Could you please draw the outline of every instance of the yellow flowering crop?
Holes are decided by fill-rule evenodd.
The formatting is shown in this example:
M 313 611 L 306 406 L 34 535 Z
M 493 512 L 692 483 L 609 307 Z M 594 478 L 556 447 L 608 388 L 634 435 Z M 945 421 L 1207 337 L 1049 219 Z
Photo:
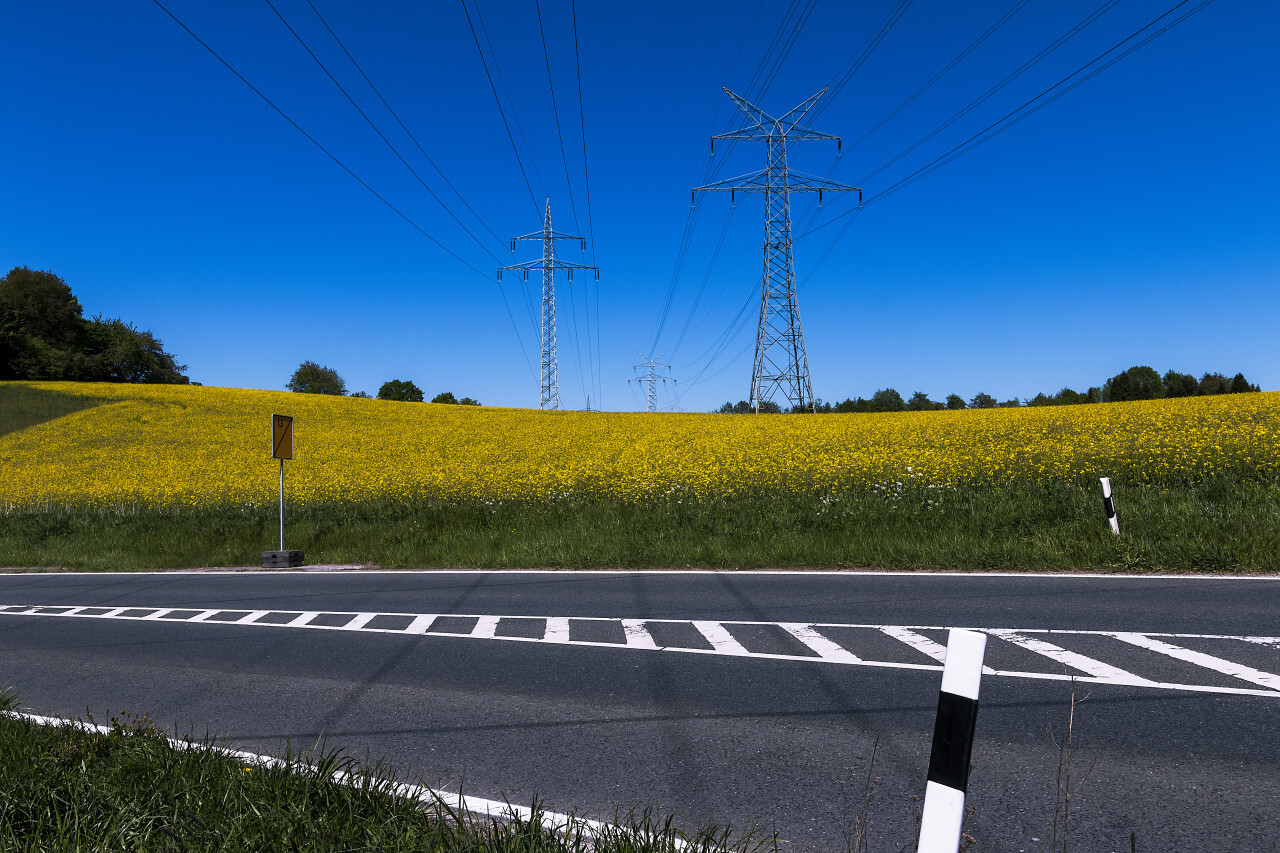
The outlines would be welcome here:
M 1196 478 L 1222 470 L 1254 473 L 1280 470 L 1280 391 L 1142 402 L 1011 409 L 803 416 L 562 412 L 414 403 L 208 387 L 37 383 L 37 388 L 107 399 L 101 405 L 0 437 L 0 506 L 73 505 L 226 505 L 267 503 L 275 499 L 279 464 L 269 456 L 269 416 L 275 412 L 294 416 L 296 459 L 286 463 L 286 495 L 289 502 L 358 501 L 426 497 L 471 500 L 539 500 L 592 496 L 640 503 L 683 496 L 710 497 L 746 492 L 827 493 L 882 484 L 983 485 L 1106 476 L 1129 482 L 1158 482 L 1174 477 Z

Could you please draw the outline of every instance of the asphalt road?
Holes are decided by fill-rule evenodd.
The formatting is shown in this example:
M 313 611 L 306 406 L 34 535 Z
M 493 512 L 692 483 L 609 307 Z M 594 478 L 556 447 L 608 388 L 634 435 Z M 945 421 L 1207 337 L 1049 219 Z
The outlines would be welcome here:
M 10 681 L 33 712 L 62 715 L 142 710 L 181 734 L 213 732 L 237 747 L 269 752 L 326 741 L 379 759 L 427 784 L 527 805 L 536 792 L 549 808 L 603 817 L 648 804 L 679 813 L 688 826 L 720 821 L 775 830 L 796 851 L 844 850 L 843 830 L 857 811 L 875 746 L 870 850 L 897 851 L 913 837 L 913 797 L 923 793 L 940 673 L 934 652 L 952 626 L 990 629 L 965 827 L 984 851 L 1040 851 L 1051 835 L 1062 737 L 1076 674 L 1070 849 L 1127 852 L 1134 831 L 1139 851 L 1276 851 L 1280 844 L 1280 579 L 753 573 L 280 573 L 0 575 L 0 683 Z

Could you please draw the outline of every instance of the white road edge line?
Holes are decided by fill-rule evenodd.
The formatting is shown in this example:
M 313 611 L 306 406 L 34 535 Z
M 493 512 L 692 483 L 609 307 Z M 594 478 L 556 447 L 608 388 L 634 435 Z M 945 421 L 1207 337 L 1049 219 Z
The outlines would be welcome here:
M 1275 575 L 1203 574 L 1133 574 L 1093 572 L 1054 572 L 1046 573 L 978 571 L 788 570 L 777 569 L 743 570 L 686 569 L 682 570 L 590 570 L 518 569 L 503 570 L 485 569 L 458 570 L 416 569 L 402 570 L 353 568 L 348 571 L 318 573 L 303 571 L 313 567 L 304 566 L 292 571 L 265 570 L 248 567 L 218 567 L 161 571 L 114 571 L 94 572 L 93 576 L 170 576 L 189 575 L 219 577 L 233 577 L 242 575 L 321 574 L 327 578 L 375 575 L 543 575 L 567 577 L 579 576 L 688 575 L 780 576 L 849 577 L 976 578 L 1000 577 L 1027 580 L 1059 579 L 1098 580 L 1121 579 L 1135 581 L 1168 580 L 1195 581 L 1280 581 Z M 25 571 L 19 572 L 0 572 L 0 576 L 33 577 L 64 577 L 83 573 Z
M 427 806 L 441 802 L 453 809 L 500 820 L 517 819 L 527 821 L 532 818 L 532 810 L 527 807 L 405 783 L 393 782 L 393 791 L 396 796 L 417 801 Z M 541 823 L 544 828 L 557 833 L 584 826 L 597 831 L 607 828 L 609 824 L 569 814 L 543 811 Z M 107 727 L 76 720 L 11 711 L 2 713 L 6 716 L 46 726 L 69 725 L 82 730 L 106 734 L 111 730 Z M 287 764 L 280 759 L 271 756 L 214 746 L 209 748 L 220 754 L 262 767 L 278 767 Z M 172 748 L 185 751 L 200 748 L 200 744 L 165 736 Z M 346 785 L 352 776 L 338 770 L 330 778 L 336 782 Z M 679 839 L 671 839 L 676 849 L 686 849 L 686 843 Z

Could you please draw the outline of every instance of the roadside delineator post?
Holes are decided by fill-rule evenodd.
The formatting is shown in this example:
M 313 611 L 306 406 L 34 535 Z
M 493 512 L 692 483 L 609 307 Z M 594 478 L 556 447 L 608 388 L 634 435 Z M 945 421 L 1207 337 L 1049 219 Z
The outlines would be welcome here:
M 1110 481 L 1106 476 L 1100 479 L 1102 488 L 1103 500 L 1105 512 L 1112 531 L 1116 535 L 1120 534 L 1118 519 L 1114 506 Z
M 960 842 L 972 747 L 978 708 L 978 697 L 987 637 L 984 633 L 952 628 L 949 633 L 930 760 L 918 848 L 918 853 L 957 853 Z
M 294 459 L 293 432 L 293 417 L 283 415 L 273 414 L 271 418 L 271 443 L 272 457 L 280 460 L 279 487 L 279 523 L 280 547 L 278 551 L 264 551 L 261 555 L 263 568 L 291 568 L 301 566 L 303 562 L 303 550 L 284 550 L 284 461 Z

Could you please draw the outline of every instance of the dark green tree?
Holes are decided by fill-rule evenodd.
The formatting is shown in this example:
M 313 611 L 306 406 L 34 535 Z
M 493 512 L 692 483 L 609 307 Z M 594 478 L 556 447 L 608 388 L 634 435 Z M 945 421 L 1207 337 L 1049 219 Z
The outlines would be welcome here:
M 945 404 L 933 401 L 923 392 L 916 390 L 906 404 L 907 410 L 914 411 L 925 411 L 943 409 Z
M 1073 405 L 1088 402 L 1086 395 L 1081 394 L 1068 387 L 1064 387 L 1054 397 L 1056 403 L 1062 405 Z
M 1132 367 L 1108 380 L 1102 388 L 1102 397 L 1104 402 L 1121 402 L 1125 401 L 1157 399 L 1165 396 L 1165 386 L 1160 376 L 1153 368 L 1144 365 Z
M 1237 373 L 1232 379 L 1230 387 L 1230 393 L 1235 393 L 1260 392 L 1259 386 L 1250 384 L 1246 379 L 1242 373 Z
M 1166 397 L 1185 397 L 1194 396 L 1199 393 L 1199 385 L 1193 375 L 1179 373 L 1169 369 L 1162 378 Z
M 947 396 L 946 401 L 946 408 L 952 410 L 965 409 L 967 405 L 964 399 L 960 396 L 954 393 Z
M 189 381 L 172 355 L 164 351 L 162 342 L 149 331 L 140 330 L 121 319 L 83 318 L 81 306 L 64 280 L 49 271 L 35 271 L 20 265 L 0 279 L 0 379 L 98 381 L 181 384 Z
M 892 388 L 878 389 L 873 395 L 870 401 L 870 410 L 876 412 L 898 412 L 906 410 L 906 404 L 899 392 Z
M 442 404 L 457 404 L 458 401 L 452 392 L 446 391 L 438 394 L 431 400 L 431 403 Z
M 869 402 L 859 396 L 856 400 L 848 398 L 834 406 L 835 413 L 853 413 L 866 412 L 870 411 Z
M 347 393 L 345 383 L 337 371 L 308 360 L 303 362 L 295 372 L 286 387 L 292 392 L 343 396 Z
M 394 379 L 382 384 L 377 393 L 377 399 L 408 402 L 422 402 L 424 398 L 423 392 L 411 381 Z
M 1229 393 L 1230 389 L 1230 381 L 1222 373 L 1205 373 L 1200 380 L 1199 385 L 1199 393 L 1202 395 L 1215 395 Z
M 183 373 L 187 366 L 177 364 L 172 356 L 164 350 L 162 342 L 149 331 L 139 330 L 132 324 L 120 319 L 104 319 L 96 315 L 86 326 L 86 379 L 97 381 L 156 384 L 186 384 L 190 381 Z
M 969 402 L 969 407 L 977 409 L 994 408 L 997 404 L 996 398 L 984 392 L 978 392 Z
M 458 402 L 458 404 L 463 405 L 479 406 L 480 405 L 479 401 L 473 398 L 468 396 L 461 398 Z

